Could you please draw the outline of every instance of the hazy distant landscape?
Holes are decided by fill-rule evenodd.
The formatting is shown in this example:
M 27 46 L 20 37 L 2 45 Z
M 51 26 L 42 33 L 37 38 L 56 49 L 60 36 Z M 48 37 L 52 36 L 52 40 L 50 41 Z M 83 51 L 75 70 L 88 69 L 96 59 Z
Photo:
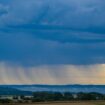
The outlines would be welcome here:
M 8 91 L 12 92 L 12 90 L 15 91 L 17 90 L 19 94 L 19 90 L 21 93 L 23 90 L 23 94 L 30 94 L 31 92 L 44 91 L 60 92 L 71 92 L 75 93 L 82 92 L 96 92 L 100 93 L 105 94 L 105 85 L 0 85 L 0 91 L 1 89 L 0 94 L 4 92 L 6 93 L 5 89 L 6 91 L 8 88 Z
M 19 102 L 19 105 L 23 104 L 28 105 L 26 104 L 38 105 L 42 104 L 49 105 L 47 104 L 56 105 L 66 105 L 64 104 L 71 105 L 104 105 L 105 103 L 105 85 L 0 85 L 0 103 L 10 103 L 12 105 L 13 103 L 18 105 Z

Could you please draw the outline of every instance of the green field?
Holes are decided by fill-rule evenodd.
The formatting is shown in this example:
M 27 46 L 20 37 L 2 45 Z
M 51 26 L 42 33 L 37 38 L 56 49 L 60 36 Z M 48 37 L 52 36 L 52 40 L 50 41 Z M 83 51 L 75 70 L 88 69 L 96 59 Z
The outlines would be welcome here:
M 32 103 L 26 104 L 28 103 L 22 104 L 17 104 L 19 103 L 11 104 L 0 104 L 1 105 L 105 105 L 105 101 L 86 101 L 82 102 L 64 102 L 50 103 Z

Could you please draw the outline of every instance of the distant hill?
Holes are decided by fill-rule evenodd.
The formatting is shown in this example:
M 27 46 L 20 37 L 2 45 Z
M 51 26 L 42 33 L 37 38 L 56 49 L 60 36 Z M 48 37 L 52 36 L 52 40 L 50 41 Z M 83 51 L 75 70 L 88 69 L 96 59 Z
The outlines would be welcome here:
M 105 94 L 105 85 L 1 85 L 0 88 L 3 87 L 8 87 L 8 89 L 11 93 L 13 91 L 13 93 L 18 93 L 16 94 L 20 93 L 18 94 L 22 93 L 21 94 L 29 93 L 30 94 L 29 92 L 44 91 L 52 91 L 57 92 L 55 91 L 60 92 L 67 92 L 65 91 L 72 92 L 76 92 L 74 93 L 81 92 L 96 92 Z M 8 92 L 6 91 L 4 90 L 4 92 Z M 12 89 L 14 90 L 10 90 L 11 89 Z
M 9 87 L 5 85 L 6 86 L 0 86 L 0 95 L 32 95 L 32 92 L 28 91 L 24 91 L 13 88 L 10 86 Z

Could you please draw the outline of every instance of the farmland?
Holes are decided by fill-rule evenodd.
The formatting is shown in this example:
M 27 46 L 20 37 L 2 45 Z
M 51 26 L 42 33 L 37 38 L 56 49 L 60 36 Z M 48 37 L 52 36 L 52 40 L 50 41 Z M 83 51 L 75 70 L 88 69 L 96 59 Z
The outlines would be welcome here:
M 74 102 L 59 102 L 45 103 L 32 103 L 26 104 L 28 103 L 21 104 L 23 103 L 20 104 L 19 103 L 11 104 L 13 103 L 9 104 L 0 104 L 0 105 L 105 105 L 105 101 L 76 101 Z

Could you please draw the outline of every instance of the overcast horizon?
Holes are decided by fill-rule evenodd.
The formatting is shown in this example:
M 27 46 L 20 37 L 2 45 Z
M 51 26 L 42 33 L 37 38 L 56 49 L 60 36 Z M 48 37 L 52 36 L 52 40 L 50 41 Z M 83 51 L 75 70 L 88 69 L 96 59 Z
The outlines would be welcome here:
M 105 84 L 105 18 L 105 1 L 103 0 L 0 0 L 0 84 L 58 84 L 56 85 L 63 84 Z

